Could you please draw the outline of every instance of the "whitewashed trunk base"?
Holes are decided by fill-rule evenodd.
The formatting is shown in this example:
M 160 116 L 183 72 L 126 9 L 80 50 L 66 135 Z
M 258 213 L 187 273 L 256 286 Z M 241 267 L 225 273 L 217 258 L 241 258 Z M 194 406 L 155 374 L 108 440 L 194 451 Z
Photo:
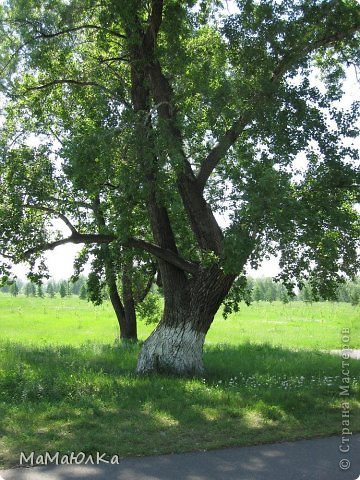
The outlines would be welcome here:
M 141 374 L 156 373 L 167 373 L 185 376 L 199 375 L 204 372 L 202 356 L 205 334 L 192 329 L 190 323 L 176 327 L 169 327 L 161 322 L 144 343 L 139 356 L 137 367 L 137 373 Z

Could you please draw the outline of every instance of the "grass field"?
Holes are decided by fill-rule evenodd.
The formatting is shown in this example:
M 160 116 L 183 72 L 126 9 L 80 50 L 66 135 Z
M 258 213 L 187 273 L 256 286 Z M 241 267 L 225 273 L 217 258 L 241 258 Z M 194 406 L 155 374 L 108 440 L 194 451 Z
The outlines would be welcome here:
M 345 399 L 338 394 L 341 381 L 341 358 L 320 352 L 321 349 L 341 349 L 341 329 L 349 327 L 351 348 L 359 348 L 360 308 L 349 305 L 324 303 L 309 305 L 295 302 L 287 305 L 261 303 L 245 308 L 225 321 L 218 315 L 208 335 L 204 355 L 206 370 L 205 378 L 185 379 L 166 377 L 138 378 L 134 373 L 139 345 L 121 345 L 116 341 L 117 327 L 109 304 L 97 308 L 76 298 L 57 299 L 15 298 L 0 293 L 0 466 L 17 465 L 21 452 L 99 452 L 124 456 L 183 451 L 249 444 L 341 433 L 341 402 Z M 360 403 L 359 392 L 360 362 L 353 360 L 350 365 L 351 430 L 360 431 Z M 139 323 L 139 338 L 144 339 L 155 326 Z
M 206 338 L 207 345 L 224 344 L 237 345 L 247 343 L 261 344 L 266 343 L 287 348 L 308 349 L 335 349 L 341 347 L 341 328 L 350 328 L 351 334 L 352 348 L 360 348 L 360 308 L 343 303 L 318 303 L 308 304 L 301 302 L 293 302 L 288 304 L 260 302 L 249 306 L 243 305 L 238 313 L 224 320 L 219 312 Z M 62 299 L 14 297 L 0 293 L 0 338 L 23 344 L 47 345 L 80 345 L 87 342 L 111 343 L 118 337 L 118 328 L 111 305 L 108 302 L 98 307 L 76 297 Z M 150 333 L 154 327 L 139 321 L 139 339 L 144 340 Z

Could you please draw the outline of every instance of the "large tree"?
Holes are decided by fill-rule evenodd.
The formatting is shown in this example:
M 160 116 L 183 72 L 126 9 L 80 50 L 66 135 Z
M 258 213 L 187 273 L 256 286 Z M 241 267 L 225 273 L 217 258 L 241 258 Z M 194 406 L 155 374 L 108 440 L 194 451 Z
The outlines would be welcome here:
M 41 251 L 67 242 L 103 245 L 125 256 L 149 254 L 156 259 L 165 299 L 163 318 L 143 345 L 138 362 L 137 372 L 169 371 L 181 374 L 201 373 L 203 342 L 218 308 L 233 287 L 232 299 L 240 300 L 245 292 L 244 276 L 247 265 L 255 267 L 269 254 L 279 253 L 282 278 L 289 289 L 310 279 L 315 293 L 331 297 L 338 281 L 358 270 L 359 218 L 354 205 L 359 200 L 358 179 L 358 153 L 344 137 L 355 138 L 358 103 L 343 112 L 336 102 L 341 98 L 345 66 L 359 62 L 360 5 L 354 0 L 333 1 L 301 0 L 241 0 L 231 3 L 235 13 L 229 15 L 227 1 L 163 0 L 114 1 L 10 0 L 3 5 L 3 90 L 8 99 L 6 133 L 4 143 L 0 216 L 2 228 L 1 252 L 17 261 L 29 258 L 33 265 Z M 81 211 L 54 209 L 46 191 L 63 189 L 70 175 L 78 197 L 85 188 L 100 199 L 106 225 L 101 229 L 88 230 L 95 220 Z M 41 151 L 49 148 L 44 145 L 30 151 L 15 136 L 19 129 L 43 136 L 53 145 L 55 137 L 61 144 L 54 157 Z M 72 234 L 65 238 L 52 239 L 47 227 L 52 208 L 67 224 Z M 318 86 L 309 80 L 315 65 L 324 81 Z M 18 174 L 19 165 L 25 163 L 30 172 L 25 191 L 23 171 Z M 301 154 L 303 169 L 297 168 Z M 19 175 L 22 188 L 16 188 Z

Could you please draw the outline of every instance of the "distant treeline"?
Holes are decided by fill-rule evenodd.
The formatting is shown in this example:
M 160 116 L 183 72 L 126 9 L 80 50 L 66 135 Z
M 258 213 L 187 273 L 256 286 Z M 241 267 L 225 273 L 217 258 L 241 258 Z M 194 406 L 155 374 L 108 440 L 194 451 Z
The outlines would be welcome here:
M 10 285 L 7 285 L 1 288 L 0 291 L 16 296 L 22 294 L 28 297 L 48 297 L 53 298 L 57 296 L 64 297 L 73 295 L 78 296 L 83 299 L 87 299 L 87 277 L 81 276 L 75 282 L 63 280 L 58 281 L 50 280 L 42 284 L 37 284 L 30 282 L 25 282 L 21 280 L 18 280 Z
M 0 292 L 9 293 L 14 296 L 21 294 L 30 297 L 48 297 L 53 298 L 57 296 L 63 297 L 75 295 L 85 300 L 88 298 L 87 291 L 87 277 L 81 275 L 78 280 L 74 282 L 64 280 L 58 281 L 51 280 L 41 285 L 36 284 L 19 280 L 12 284 L 0 288 Z M 306 282 L 302 288 L 293 298 L 289 295 L 284 285 L 268 277 L 262 278 L 254 278 L 248 277 L 249 295 L 249 299 L 253 302 L 263 301 L 268 302 L 280 301 L 286 303 L 293 301 L 298 301 L 311 302 L 315 301 L 310 284 Z M 360 305 L 360 277 L 355 280 L 340 284 L 337 290 L 337 296 L 336 301 L 350 303 L 354 305 Z
M 250 297 L 252 302 L 263 301 L 271 302 L 276 301 L 281 301 L 286 304 L 290 301 L 302 301 L 311 303 L 315 301 L 315 297 L 312 290 L 310 283 L 305 283 L 302 289 L 293 297 L 289 295 L 285 287 L 282 283 L 276 282 L 271 278 L 248 278 L 248 284 L 251 289 Z M 350 303 L 353 305 L 360 305 L 360 277 L 359 277 L 353 281 L 348 281 L 338 286 L 335 301 Z

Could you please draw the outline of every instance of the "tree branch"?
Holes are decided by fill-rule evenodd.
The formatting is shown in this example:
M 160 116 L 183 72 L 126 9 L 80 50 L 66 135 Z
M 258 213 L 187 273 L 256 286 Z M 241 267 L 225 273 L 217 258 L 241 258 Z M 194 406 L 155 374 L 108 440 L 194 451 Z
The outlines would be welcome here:
M 110 243 L 116 239 L 116 237 L 112 235 L 100 234 L 83 234 L 75 232 L 68 237 L 54 241 L 44 243 L 40 245 L 34 247 L 24 252 L 23 256 L 26 260 L 32 255 L 37 253 L 55 249 L 56 247 L 70 243 L 75 244 L 82 244 L 80 243 L 89 244 L 106 244 Z
M 238 118 L 233 124 L 231 128 L 226 131 L 224 135 L 209 153 L 202 163 L 196 179 L 202 192 L 203 191 L 208 179 L 213 171 L 232 145 L 236 142 L 248 122 L 247 116 L 243 115 Z
M 147 29 L 145 33 L 144 40 L 145 44 L 149 47 L 150 45 L 154 46 L 162 21 L 163 5 L 163 0 L 152 0 L 151 5 L 151 11 L 149 24 Z
M 92 211 L 93 207 L 92 204 L 88 203 L 84 201 L 79 200 L 75 200 L 70 203 L 76 206 L 87 209 L 91 209 Z M 48 198 L 49 201 L 57 203 L 63 205 L 64 203 L 64 199 L 50 196 Z
M 104 86 L 97 83 L 98 82 L 90 81 L 83 81 L 71 79 L 57 79 L 50 82 L 32 87 L 26 88 L 25 93 L 30 92 L 28 91 L 40 90 L 52 87 L 53 86 L 65 84 L 74 85 L 83 87 L 90 86 L 94 86 L 99 88 L 105 91 L 112 93 L 111 91 Z
M 128 37 L 116 31 L 109 29 L 96 25 L 88 24 L 90 25 L 84 25 L 73 27 L 60 31 L 53 33 L 46 33 L 39 29 L 34 31 L 39 34 L 26 41 L 19 46 L 11 56 L 1 70 L 1 72 L 5 72 L 7 68 L 12 62 L 17 55 L 28 45 L 29 45 L 35 41 L 42 39 L 48 39 L 57 37 L 61 35 L 68 34 L 78 31 L 86 29 L 102 30 L 118 38 L 124 39 Z M 31 26 L 36 28 L 36 23 L 30 21 L 25 19 L 14 19 L 13 23 L 27 24 Z
M 182 133 L 179 127 L 176 116 L 176 110 L 172 101 L 173 94 L 171 86 L 168 80 L 163 73 L 159 60 L 155 60 L 148 63 L 147 68 L 154 100 L 155 100 L 159 117 L 165 120 L 167 130 L 167 134 L 171 141 L 170 150 L 169 155 L 175 154 L 182 159 L 183 169 L 177 176 L 177 184 L 180 195 L 191 224 L 192 229 L 198 242 L 199 246 L 205 250 L 211 250 L 218 254 L 221 252 L 221 245 L 223 237 L 222 232 L 214 216 L 210 206 L 205 200 L 189 161 L 184 151 Z
M 203 190 L 211 174 L 228 151 L 234 144 L 251 119 L 251 110 L 253 102 L 258 101 L 268 96 L 269 92 L 259 92 L 253 96 L 247 110 L 240 115 L 234 122 L 230 129 L 228 129 L 209 153 L 202 163 L 198 173 L 197 178 L 201 190 Z M 345 31 L 330 33 L 309 43 L 307 47 L 303 46 L 287 54 L 278 64 L 274 69 L 270 77 L 269 82 L 273 84 L 280 81 L 288 71 L 289 69 L 294 67 L 298 64 L 308 55 L 320 48 L 329 47 L 352 35 L 360 30 L 360 23 Z
M 50 242 L 43 243 L 28 250 L 24 253 L 24 258 L 27 259 L 33 254 L 48 250 L 52 250 L 57 247 L 68 243 L 79 244 L 109 244 L 118 238 L 112 234 L 84 234 L 77 231 L 64 215 L 60 214 L 52 209 L 45 207 L 37 207 L 37 209 L 58 215 L 67 225 L 71 229 L 72 233 L 69 237 Z M 186 272 L 193 274 L 197 273 L 199 266 L 195 263 L 186 260 L 170 250 L 159 247 L 159 246 L 143 240 L 130 237 L 130 238 L 121 245 L 125 248 L 134 248 L 146 251 L 151 254 L 169 263 Z
M 76 32 L 82 30 L 91 29 L 105 32 L 118 38 L 124 39 L 128 37 L 115 30 L 110 29 L 103 27 L 99 25 L 89 24 L 85 24 L 74 27 L 69 27 L 69 28 L 52 33 L 47 33 L 43 30 L 38 28 L 35 22 L 32 22 L 26 19 L 16 19 L 13 23 L 20 23 L 29 25 L 34 28 L 35 28 L 35 32 L 40 34 L 31 40 L 36 40 L 40 38 L 54 38 L 59 36 Z
M 73 234 L 77 234 L 78 232 L 68 218 L 63 214 L 53 209 L 53 208 L 40 205 L 28 204 L 24 204 L 23 207 L 29 209 L 38 210 L 46 212 L 54 215 L 61 219 L 63 221 Z
M 99 57 L 98 60 L 100 64 L 115 62 L 123 61 L 126 62 L 130 62 L 130 59 L 126 57 L 121 57 L 121 56 L 119 57 L 109 57 L 107 58 Z
M 138 304 L 142 303 L 144 299 L 145 299 L 151 288 L 154 282 L 154 278 L 156 274 L 157 270 L 156 264 L 152 264 L 152 270 L 149 274 L 149 277 L 147 282 L 144 288 L 135 299 L 135 303 Z
M 353 25 L 353 27 L 344 31 L 332 33 L 328 34 L 309 43 L 309 44 L 306 48 L 302 48 L 300 52 L 291 52 L 282 59 L 274 70 L 271 76 L 271 81 L 274 82 L 282 78 L 289 69 L 301 61 L 301 59 L 317 50 L 318 49 L 326 47 L 330 47 L 359 31 L 360 31 L 360 24 L 358 25 Z
M 152 0 L 152 9 L 150 21 L 151 28 L 155 36 L 158 34 L 162 21 L 163 4 L 163 0 Z
M 9 260 L 13 262 L 14 260 L 14 256 L 9 255 L 0 251 L 0 257 L 2 257 Z
M 184 271 L 195 275 L 198 271 L 199 267 L 196 263 L 190 262 L 181 257 L 173 251 L 159 247 L 159 246 L 143 240 L 134 238 L 130 238 L 124 245 L 124 246 L 141 249 L 175 266 Z

